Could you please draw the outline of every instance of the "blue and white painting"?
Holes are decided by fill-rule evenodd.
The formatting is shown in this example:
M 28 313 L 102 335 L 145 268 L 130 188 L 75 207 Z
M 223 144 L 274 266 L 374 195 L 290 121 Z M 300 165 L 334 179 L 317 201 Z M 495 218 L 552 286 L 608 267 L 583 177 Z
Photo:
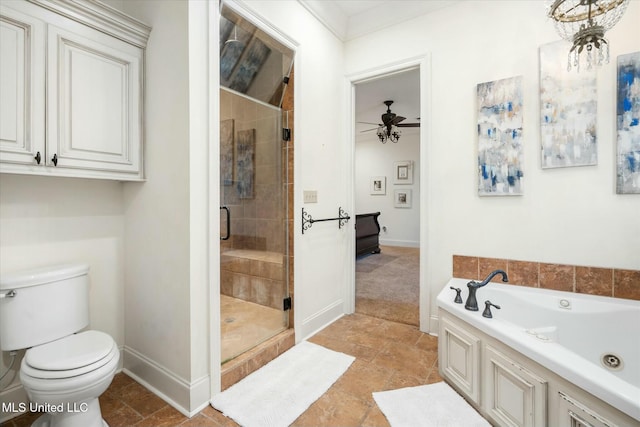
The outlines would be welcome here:
M 478 120 L 477 124 L 478 138 L 478 192 L 480 196 L 501 195 L 521 195 L 523 191 L 522 185 L 523 177 L 522 167 L 523 163 L 523 105 L 522 76 L 478 84 L 477 88 L 478 108 Z
M 640 52 L 633 53 L 619 56 L 617 60 L 617 186 L 616 190 L 618 194 L 640 194 Z
M 541 157 L 542 168 L 551 168 L 593 165 L 597 165 L 597 83 L 595 70 L 568 71 L 566 65 L 567 53 L 571 47 L 567 41 L 560 41 L 541 46 L 539 50 L 540 63 Z

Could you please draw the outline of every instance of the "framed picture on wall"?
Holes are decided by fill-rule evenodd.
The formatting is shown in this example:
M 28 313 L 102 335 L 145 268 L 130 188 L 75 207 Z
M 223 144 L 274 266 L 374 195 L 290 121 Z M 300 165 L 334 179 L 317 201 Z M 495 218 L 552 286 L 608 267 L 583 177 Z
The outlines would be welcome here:
M 410 161 L 400 161 L 394 163 L 394 172 L 395 170 L 394 183 L 397 184 L 413 184 L 413 170 L 412 163 L 414 162 Z
M 412 208 L 412 190 L 408 190 L 394 190 L 394 206 L 397 208 Z
M 386 195 L 386 176 L 375 176 L 370 178 L 370 195 Z

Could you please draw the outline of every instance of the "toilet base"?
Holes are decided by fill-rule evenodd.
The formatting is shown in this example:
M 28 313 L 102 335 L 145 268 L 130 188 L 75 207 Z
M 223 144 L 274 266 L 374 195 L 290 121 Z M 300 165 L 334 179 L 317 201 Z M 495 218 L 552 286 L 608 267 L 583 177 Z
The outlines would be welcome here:
M 48 412 L 39 417 L 30 427 L 109 427 L 105 420 L 102 418 L 99 401 L 97 398 L 89 401 L 74 403 L 70 403 L 64 406 L 66 409 L 62 412 Z

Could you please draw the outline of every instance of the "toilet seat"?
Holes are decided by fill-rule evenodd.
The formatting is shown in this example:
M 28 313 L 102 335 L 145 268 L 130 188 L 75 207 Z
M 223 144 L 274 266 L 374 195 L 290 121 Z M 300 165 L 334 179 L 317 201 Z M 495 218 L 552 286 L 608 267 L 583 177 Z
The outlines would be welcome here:
M 114 356 L 119 355 L 117 347 L 111 336 L 99 331 L 86 331 L 81 333 L 68 336 L 52 342 L 31 348 L 26 352 L 22 367 L 22 371 L 27 375 L 33 378 L 48 379 L 60 379 L 76 377 L 98 369 L 111 361 Z

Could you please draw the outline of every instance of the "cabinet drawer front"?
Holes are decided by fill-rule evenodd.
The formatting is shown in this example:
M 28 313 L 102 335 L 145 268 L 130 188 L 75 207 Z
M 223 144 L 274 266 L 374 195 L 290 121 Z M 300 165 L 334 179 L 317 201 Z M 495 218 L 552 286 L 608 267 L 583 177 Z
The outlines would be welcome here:
M 35 155 L 40 150 L 44 156 L 44 82 L 45 78 L 44 59 L 44 22 L 36 18 L 16 10 L 3 6 L 0 9 L 0 161 L 8 163 L 36 164 Z
M 141 173 L 141 145 L 142 139 L 141 110 L 143 53 L 140 49 L 83 26 L 80 34 L 50 25 L 48 31 L 48 63 L 47 92 L 49 97 L 48 108 L 47 144 L 49 161 L 56 153 L 58 162 L 57 167 Z

